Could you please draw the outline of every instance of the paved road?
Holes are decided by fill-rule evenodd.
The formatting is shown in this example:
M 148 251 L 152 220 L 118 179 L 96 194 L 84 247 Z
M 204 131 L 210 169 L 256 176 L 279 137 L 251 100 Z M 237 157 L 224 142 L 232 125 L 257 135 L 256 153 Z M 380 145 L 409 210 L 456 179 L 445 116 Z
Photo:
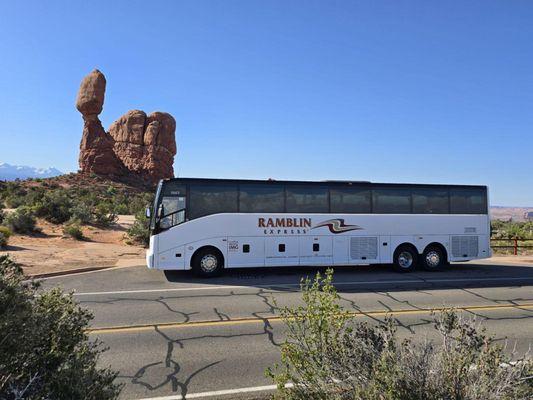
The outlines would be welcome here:
M 100 338 L 110 349 L 102 358 L 102 364 L 120 370 L 120 381 L 126 384 L 122 395 L 124 399 L 156 398 L 164 396 L 168 400 L 199 393 L 267 385 L 272 384 L 264 375 L 264 369 L 279 360 L 279 344 L 283 341 L 283 323 L 276 317 L 276 305 L 296 305 L 300 302 L 299 283 L 301 277 L 315 274 L 318 268 L 282 269 L 245 269 L 228 271 L 224 277 L 207 280 L 198 279 L 187 273 L 164 274 L 141 267 L 133 267 L 44 280 L 44 287 L 59 285 L 75 292 L 76 299 L 95 313 L 91 336 Z M 432 335 L 430 309 L 453 306 L 466 309 L 465 313 L 477 316 L 495 337 L 517 344 L 518 350 L 524 352 L 533 344 L 533 265 L 499 265 L 481 263 L 455 264 L 448 271 L 437 273 L 418 272 L 409 274 L 397 274 L 384 267 L 336 268 L 335 281 L 345 307 L 358 311 L 360 320 L 381 321 L 387 312 L 393 313 L 399 325 L 401 335 Z M 232 391 L 226 398 L 237 398 Z

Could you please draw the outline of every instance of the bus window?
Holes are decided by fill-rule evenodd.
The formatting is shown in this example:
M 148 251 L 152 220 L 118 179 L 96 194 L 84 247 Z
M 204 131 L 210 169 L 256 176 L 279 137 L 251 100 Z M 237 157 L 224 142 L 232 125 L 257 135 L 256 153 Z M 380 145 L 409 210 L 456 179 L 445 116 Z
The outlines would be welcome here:
M 404 214 L 411 213 L 411 190 L 398 188 L 383 188 L 381 189 L 373 189 L 373 213 L 391 213 Z
M 328 194 L 328 187 L 298 186 L 288 186 L 286 189 L 286 212 L 299 213 L 329 213 Z
M 486 193 L 484 189 L 455 188 L 456 189 L 450 189 L 450 196 L 451 214 L 486 214 L 487 210 Z
M 159 225 L 161 229 L 166 229 L 179 224 L 183 223 L 185 220 L 186 196 L 165 196 L 162 198 L 161 205 L 162 209 L 161 218 Z
M 220 213 L 230 213 L 238 211 L 238 205 L 237 201 L 238 197 L 238 190 L 236 185 L 205 184 L 201 185 L 190 185 L 189 213 L 188 214 L 190 219 L 198 218 L 203 216 Z
M 371 213 L 371 191 L 367 189 L 347 188 L 330 188 L 330 205 L 332 213 Z
M 284 213 L 284 187 L 280 185 L 266 185 L 244 184 L 240 184 L 239 207 L 239 211 L 245 213 Z
M 445 214 L 449 213 L 449 199 L 448 190 L 444 189 L 438 189 L 414 188 L 412 192 L 413 198 L 413 213 L 418 214 Z

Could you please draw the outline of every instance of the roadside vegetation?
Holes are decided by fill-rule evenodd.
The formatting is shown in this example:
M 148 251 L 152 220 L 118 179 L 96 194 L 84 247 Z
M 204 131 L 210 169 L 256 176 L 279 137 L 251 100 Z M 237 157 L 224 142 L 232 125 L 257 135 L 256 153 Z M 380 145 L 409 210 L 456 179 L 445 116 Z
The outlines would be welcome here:
M 514 239 L 517 239 L 518 246 L 533 246 L 533 221 L 522 222 L 514 221 L 491 220 L 492 234 L 492 239 L 500 239 L 491 241 L 491 246 L 512 246 L 514 243 Z M 500 248 L 494 247 L 493 251 L 498 254 L 513 254 L 513 248 Z M 519 254 L 523 255 L 526 254 L 533 254 L 533 248 L 527 249 L 519 249 Z
M 0 399 L 10 400 L 21 399 L 73 399 L 104 400 L 117 398 L 122 387 L 114 382 L 117 373 L 109 369 L 97 366 L 97 361 L 104 350 L 99 340 L 90 340 L 86 331 L 93 314 L 77 305 L 71 294 L 65 294 L 58 288 L 47 291 L 40 291 L 38 283 L 25 281 L 21 268 L 7 256 L 3 255 L 0 260 Z
M 83 238 L 82 227 L 88 225 L 93 225 L 102 228 L 110 227 L 116 221 L 119 214 L 136 215 L 141 215 L 146 205 L 152 201 L 154 195 L 145 188 L 136 188 L 107 181 L 102 181 L 95 177 L 85 181 L 78 175 L 73 174 L 64 176 L 62 181 L 57 178 L 7 182 L 0 182 L 0 206 L 16 210 L 8 213 L 0 212 L 0 224 L 7 227 L 14 233 L 29 234 L 36 231 L 37 219 L 42 219 L 53 224 L 62 225 L 64 235 L 79 240 Z M 130 242 L 145 243 L 147 229 L 143 230 L 146 224 L 143 218 L 138 217 L 135 226 L 131 229 Z
M 150 236 L 149 229 L 149 219 L 146 218 L 145 213 L 145 209 L 138 211 L 135 215 L 135 220 L 132 226 L 127 232 L 131 242 L 144 245 L 146 248 L 149 244 L 149 240 Z
M 287 329 L 287 338 L 281 349 L 281 363 L 266 371 L 268 376 L 279 386 L 274 398 L 281 400 L 345 399 L 362 400 L 395 400 L 450 399 L 463 400 L 530 399 L 533 392 L 533 361 L 522 357 L 516 364 L 510 361 L 518 356 L 504 352 L 504 348 L 487 335 L 478 322 L 463 317 L 453 310 L 447 310 L 434 316 L 433 327 L 440 339 L 436 341 L 425 339 L 415 341 L 411 338 L 399 340 L 394 320 L 390 317 L 380 324 L 371 324 L 355 321 L 352 315 L 339 305 L 339 296 L 332 284 L 333 270 L 329 270 L 323 279 L 318 273 L 314 281 L 306 280 L 302 283 L 303 306 L 281 309 L 281 315 Z
M 8 244 L 9 238 L 11 237 L 12 233 L 10 229 L 4 226 L 0 226 L 0 249 L 3 248 L 5 248 Z

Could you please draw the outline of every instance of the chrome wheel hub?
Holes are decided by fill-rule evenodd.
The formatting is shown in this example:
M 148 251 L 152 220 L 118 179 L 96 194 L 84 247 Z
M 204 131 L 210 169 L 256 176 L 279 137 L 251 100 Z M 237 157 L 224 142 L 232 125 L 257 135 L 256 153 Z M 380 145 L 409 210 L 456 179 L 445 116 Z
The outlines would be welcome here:
M 403 268 L 410 268 L 413 263 L 413 257 L 411 253 L 407 251 L 403 251 L 399 254 L 398 259 L 398 264 Z
M 431 251 L 427 253 L 425 259 L 426 264 L 431 267 L 437 267 L 440 263 L 440 256 L 438 252 L 436 251 Z
M 213 255 L 209 254 L 204 256 L 203 256 L 201 260 L 200 261 L 200 266 L 203 271 L 208 272 L 210 272 L 215 271 L 218 265 L 218 261 L 216 257 Z

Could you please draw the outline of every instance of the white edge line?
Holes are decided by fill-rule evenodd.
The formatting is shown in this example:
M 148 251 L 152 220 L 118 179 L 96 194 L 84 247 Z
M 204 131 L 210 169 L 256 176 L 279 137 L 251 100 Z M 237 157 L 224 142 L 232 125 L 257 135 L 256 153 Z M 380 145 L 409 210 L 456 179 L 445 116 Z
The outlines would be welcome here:
M 65 272 L 65 274 L 59 274 L 54 276 L 44 277 L 36 277 L 28 279 L 28 281 L 32 279 L 36 281 L 43 281 L 63 278 L 67 278 L 73 276 L 103 272 L 116 270 L 118 269 L 131 268 L 135 267 L 144 266 L 141 264 L 137 264 L 139 265 L 114 266 L 99 268 L 94 270 L 69 273 L 68 270 L 62 271 L 60 272 Z
M 127 290 L 121 291 L 93 292 L 74 292 L 74 296 L 91 296 L 106 295 L 129 294 L 152 293 L 170 292 L 191 291 L 220 290 L 218 289 L 240 289 L 269 288 L 275 290 L 276 287 L 281 288 L 285 288 L 299 287 L 300 283 L 288 284 L 282 284 L 270 283 L 272 284 L 251 285 L 253 286 L 241 285 L 221 285 L 211 286 L 189 287 L 179 288 Z M 533 280 L 533 277 L 499 277 L 477 278 L 456 278 L 434 279 L 398 280 L 362 281 L 338 282 L 334 282 L 334 286 L 359 285 L 386 284 L 419 283 L 436 283 L 459 282 L 472 282 L 495 281 L 510 281 Z
M 229 395 L 248 393 L 255 392 L 276 390 L 278 385 L 267 385 L 263 386 L 249 387 L 233 389 L 213 391 L 194 393 L 188 394 L 184 397 L 183 395 L 177 395 L 158 397 L 154 397 L 139 399 L 140 400 L 176 400 L 193 399 L 209 397 Z M 293 386 L 291 383 L 285 385 L 285 387 L 289 388 Z
M 208 397 L 221 396 L 227 395 L 248 393 L 264 391 L 272 391 L 277 389 L 277 385 L 267 385 L 263 386 L 249 387 L 242 388 L 223 390 L 202 392 L 187 394 L 185 398 L 183 395 L 176 395 L 157 397 L 143 398 L 138 400 L 176 400 L 195 399 Z M 504 367 L 514 366 L 522 361 L 511 361 L 508 363 L 500 363 L 500 367 Z M 291 383 L 287 383 L 284 388 L 291 388 L 295 385 Z

